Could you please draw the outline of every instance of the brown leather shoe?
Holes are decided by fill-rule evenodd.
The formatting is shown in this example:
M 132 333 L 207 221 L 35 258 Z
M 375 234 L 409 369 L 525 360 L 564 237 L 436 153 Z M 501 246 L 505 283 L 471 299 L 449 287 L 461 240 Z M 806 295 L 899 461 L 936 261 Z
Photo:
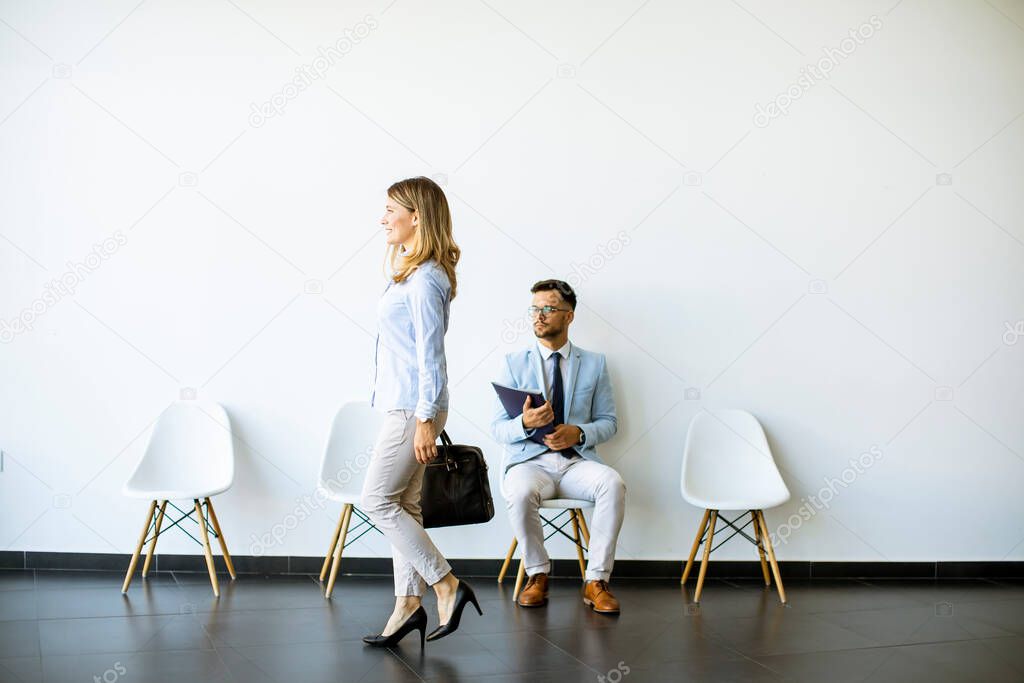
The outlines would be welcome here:
M 604 614 L 619 614 L 620 610 L 620 606 L 618 601 L 610 591 L 607 582 L 602 580 L 592 580 L 585 583 L 583 594 L 583 602 L 597 612 Z
M 539 573 L 528 577 L 526 584 L 521 590 L 517 598 L 517 604 L 522 607 L 538 607 L 546 605 L 548 601 L 548 576 L 544 573 Z

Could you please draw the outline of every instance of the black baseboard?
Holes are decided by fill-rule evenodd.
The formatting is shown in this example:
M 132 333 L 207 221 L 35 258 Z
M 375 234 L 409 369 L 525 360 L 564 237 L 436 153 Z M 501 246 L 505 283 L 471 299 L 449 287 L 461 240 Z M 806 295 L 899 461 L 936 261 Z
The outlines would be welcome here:
M 974 578 L 991 579 L 1024 578 L 1024 562 L 1012 561 L 857 562 L 778 561 L 783 578 L 805 579 L 863 578 L 870 579 L 955 579 Z M 0 569 L 112 570 L 125 572 L 130 560 L 129 554 L 14 551 L 0 551 Z M 324 557 L 276 556 L 246 556 L 232 555 L 233 563 L 238 574 L 319 574 Z M 614 576 L 618 578 L 679 578 L 684 563 L 679 560 L 642 560 L 620 559 L 615 562 Z M 343 557 L 341 571 L 345 575 L 388 576 L 393 571 L 390 558 Z M 716 578 L 757 578 L 762 575 L 759 561 L 712 561 L 709 568 L 709 576 Z M 205 556 L 157 554 L 154 558 L 154 571 L 206 572 Z M 455 574 L 470 577 L 496 577 L 503 561 L 499 559 L 450 559 Z M 579 577 L 578 561 L 569 559 L 553 560 L 552 575 L 556 577 Z M 513 577 L 518 565 L 517 559 L 509 569 Z M 218 568 L 223 569 L 223 560 L 215 558 Z

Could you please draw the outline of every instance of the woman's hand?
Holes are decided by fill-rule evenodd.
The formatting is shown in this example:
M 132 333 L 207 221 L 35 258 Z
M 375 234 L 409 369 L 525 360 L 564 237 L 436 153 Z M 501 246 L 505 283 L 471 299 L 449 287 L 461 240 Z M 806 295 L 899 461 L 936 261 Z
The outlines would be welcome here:
M 417 424 L 414 439 L 414 453 L 417 461 L 421 464 L 427 464 L 433 460 L 437 455 L 437 451 L 436 440 L 437 436 L 435 426 L 433 420 L 425 422 L 416 417 Z

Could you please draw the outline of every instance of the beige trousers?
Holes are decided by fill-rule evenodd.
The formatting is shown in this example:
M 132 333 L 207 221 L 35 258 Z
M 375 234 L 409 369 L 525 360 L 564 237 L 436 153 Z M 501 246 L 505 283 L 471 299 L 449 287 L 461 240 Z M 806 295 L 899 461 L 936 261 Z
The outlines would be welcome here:
M 609 580 L 613 568 L 617 539 L 623 523 L 625 507 L 625 484 L 616 470 L 609 466 L 579 457 L 569 459 L 556 452 L 548 451 L 531 459 L 513 466 L 505 474 L 504 489 L 509 517 L 514 533 L 522 549 L 526 573 L 531 576 L 538 573 L 550 573 L 550 560 L 544 544 L 544 535 L 539 515 L 540 504 L 544 500 L 559 498 L 572 498 L 595 502 L 590 531 L 589 558 L 585 573 L 586 580 Z
M 412 410 L 393 410 L 387 411 L 363 485 L 361 508 L 392 543 L 395 589 L 395 596 L 422 596 L 427 585 L 436 583 L 452 570 L 450 565 L 434 545 L 422 525 L 420 493 L 425 466 L 416 461 L 413 447 L 417 420 Z M 447 411 L 440 411 L 435 417 L 434 424 L 439 435 L 446 423 Z

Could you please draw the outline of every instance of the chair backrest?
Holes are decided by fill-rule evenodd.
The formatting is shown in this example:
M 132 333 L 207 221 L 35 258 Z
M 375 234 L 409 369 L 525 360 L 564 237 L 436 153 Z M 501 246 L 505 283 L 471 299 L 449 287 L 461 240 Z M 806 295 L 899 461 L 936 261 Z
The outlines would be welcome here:
M 762 427 L 754 416 L 742 410 L 701 411 L 693 418 L 686 437 L 681 476 L 681 491 L 684 498 L 692 504 L 711 509 L 768 509 L 789 500 L 790 494 L 777 468 Z
M 197 399 L 175 401 L 167 407 L 158 419 L 143 457 L 125 486 L 139 490 L 155 490 L 180 493 L 175 497 L 190 498 L 205 492 L 226 490 L 232 485 L 234 474 L 234 450 L 230 421 L 224 408 L 215 402 Z
M 351 402 L 343 405 L 335 415 L 322 459 L 318 485 L 333 496 L 345 495 L 354 496 L 360 494 L 363 482 L 383 420 L 383 415 L 366 402 Z

